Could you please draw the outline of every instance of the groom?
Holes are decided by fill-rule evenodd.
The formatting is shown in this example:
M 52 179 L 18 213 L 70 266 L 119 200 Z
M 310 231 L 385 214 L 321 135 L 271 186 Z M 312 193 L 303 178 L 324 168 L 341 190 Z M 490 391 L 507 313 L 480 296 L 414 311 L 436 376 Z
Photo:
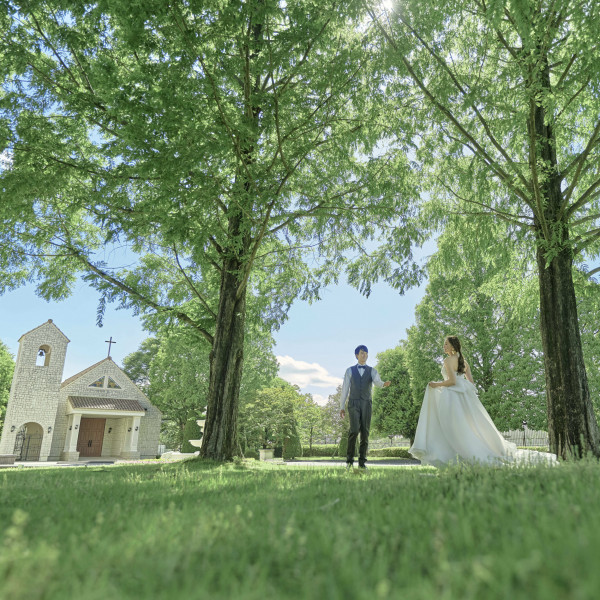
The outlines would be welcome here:
M 348 368 L 345 373 L 341 395 L 340 417 L 345 419 L 345 405 L 348 398 L 348 411 L 350 423 L 350 428 L 348 434 L 347 461 L 347 467 L 351 468 L 353 464 L 356 441 L 359 431 L 361 438 L 359 449 L 359 468 L 366 470 L 366 458 L 368 447 L 368 440 L 372 409 L 372 385 L 382 388 L 390 386 L 390 381 L 383 383 L 376 369 L 365 364 L 368 357 L 368 350 L 365 345 L 361 345 L 354 349 L 358 364 Z

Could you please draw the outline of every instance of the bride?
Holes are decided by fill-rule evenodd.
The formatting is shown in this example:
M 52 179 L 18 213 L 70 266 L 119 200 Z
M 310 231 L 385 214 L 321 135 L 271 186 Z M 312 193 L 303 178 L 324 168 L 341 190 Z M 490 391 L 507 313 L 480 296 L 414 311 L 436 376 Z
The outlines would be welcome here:
M 463 462 L 489 464 L 519 464 L 538 463 L 557 464 L 557 457 L 553 454 L 524 450 L 518 450 L 516 445 L 505 440 L 494 424 L 486 410 L 478 398 L 469 366 L 462 355 L 460 341 L 456 336 L 448 336 L 444 343 L 444 350 L 448 355 L 443 362 L 442 373 L 444 381 L 430 382 L 426 389 L 413 444 L 409 452 L 424 464 L 440 467 L 449 464 Z

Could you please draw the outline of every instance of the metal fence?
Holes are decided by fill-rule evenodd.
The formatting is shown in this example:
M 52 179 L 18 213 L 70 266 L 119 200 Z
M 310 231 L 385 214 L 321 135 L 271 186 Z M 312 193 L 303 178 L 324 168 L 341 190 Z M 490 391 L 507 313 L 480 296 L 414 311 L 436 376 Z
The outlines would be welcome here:
M 407 448 L 411 446 L 411 440 L 402 436 L 389 436 L 384 438 L 376 439 L 369 440 L 369 449 L 377 449 L 391 447 L 405 447 Z
M 536 430 L 530 429 L 525 425 L 523 429 L 500 432 L 506 440 L 521 446 L 536 447 L 547 447 L 549 444 L 548 432 L 541 430 Z M 369 440 L 369 448 L 373 449 L 377 449 L 389 447 L 410 447 L 411 441 L 407 438 L 400 436 L 389 436 L 384 438 L 375 439 Z
M 501 432 L 505 439 L 518 445 L 519 446 L 539 446 L 543 447 L 549 445 L 549 441 L 548 432 L 541 430 L 536 430 L 528 429 L 525 425 L 521 430 L 512 430 Z

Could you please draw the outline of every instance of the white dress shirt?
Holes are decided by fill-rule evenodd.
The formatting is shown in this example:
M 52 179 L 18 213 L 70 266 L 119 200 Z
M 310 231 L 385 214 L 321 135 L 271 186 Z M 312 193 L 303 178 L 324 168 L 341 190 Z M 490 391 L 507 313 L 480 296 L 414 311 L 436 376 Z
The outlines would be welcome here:
M 349 395 L 352 373 L 352 367 L 350 367 L 346 370 L 342 387 L 340 405 L 340 410 L 344 410 Z M 381 389 L 384 385 L 384 384 L 375 368 L 371 366 L 371 375 L 373 384 Z M 361 368 L 364 366 L 357 363 L 358 371 L 361 377 L 366 370 L 367 369 Z

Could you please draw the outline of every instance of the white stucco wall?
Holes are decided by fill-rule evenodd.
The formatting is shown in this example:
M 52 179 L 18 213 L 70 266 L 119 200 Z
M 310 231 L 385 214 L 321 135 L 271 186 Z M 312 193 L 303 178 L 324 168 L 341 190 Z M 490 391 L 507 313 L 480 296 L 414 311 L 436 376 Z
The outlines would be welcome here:
M 141 458 L 154 458 L 157 454 L 162 415 L 159 411 L 112 360 L 105 360 L 73 381 L 60 387 L 58 417 L 56 421 L 56 435 L 52 447 L 51 456 L 59 456 L 63 449 L 68 420 L 67 416 L 68 396 L 79 397 L 108 398 L 135 400 L 141 405 L 145 413 L 140 422 L 138 449 Z M 128 417 L 110 418 L 110 414 L 98 415 L 106 418 L 105 431 L 102 452 L 102 456 L 118 456 L 124 440 L 127 426 L 129 421 Z M 122 389 L 93 388 L 88 386 L 103 376 L 110 376 Z M 109 428 L 113 428 L 111 433 L 107 433 Z

